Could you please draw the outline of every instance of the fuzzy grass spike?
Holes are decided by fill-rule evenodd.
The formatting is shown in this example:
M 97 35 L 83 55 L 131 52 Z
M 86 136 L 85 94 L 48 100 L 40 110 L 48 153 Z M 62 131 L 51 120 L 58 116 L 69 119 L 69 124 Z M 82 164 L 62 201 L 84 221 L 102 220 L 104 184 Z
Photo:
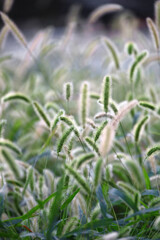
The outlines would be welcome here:
M 90 194 L 90 190 L 89 185 L 85 182 L 87 181 L 83 179 L 79 173 L 76 172 L 78 171 L 76 171 L 71 167 L 69 165 L 65 165 L 65 167 L 72 176 L 74 177 L 77 182 L 84 190 L 87 194 Z
M 153 42 L 155 46 L 156 50 L 159 50 L 160 46 L 160 41 L 158 31 L 156 26 L 152 20 L 151 18 L 148 18 L 146 19 L 149 31 L 151 36 L 153 40 Z
M 155 2 L 155 22 L 159 32 L 160 28 L 160 1 L 159 0 Z
M 88 82 L 84 82 L 82 85 L 81 90 L 81 107 L 80 105 L 81 113 L 81 122 L 84 129 L 86 126 L 86 121 L 88 114 L 89 102 L 88 95 L 89 87 Z
M 103 80 L 103 92 L 102 90 L 103 104 L 104 110 L 107 114 L 109 105 L 109 100 L 111 96 L 111 83 L 112 85 L 111 77 L 109 76 L 105 76 Z
M 34 103 L 33 101 L 33 105 L 35 112 L 39 118 L 43 120 L 50 129 L 50 122 L 49 118 L 42 107 L 39 103 L 35 101 Z
M 8 34 L 9 30 L 8 26 L 5 25 L 2 29 L 0 33 L 0 50 L 2 48 L 4 44 Z
M 18 40 L 28 51 L 33 58 L 34 58 L 34 57 L 28 46 L 27 42 L 25 38 L 21 32 L 15 24 L 7 15 L 2 12 L 0 12 L 1 17 L 4 23 L 8 26 L 10 30 L 13 34 Z
M 98 140 L 102 132 L 106 125 L 107 125 L 108 121 L 107 120 L 105 121 L 100 125 L 95 134 L 94 139 L 95 142 Z
M 98 147 L 94 141 L 89 137 L 86 137 L 85 140 L 89 147 L 96 152 L 99 157 L 100 155 L 100 153 Z
M 57 148 L 57 155 L 58 153 L 58 156 L 61 151 L 65 142 L 68 138 L 71 133 L 74 129 L 73 125 L 72 127 L 68 128 L 63 134 L 58 143 Z
M 151 155 L 156 153 L 156 155 L 158 151 L 159 153 L 160 149 L 160 146 L 156 146 L 151 148 L 147 151 L 147 156 L 150 157 Z
M 146 109 L 147 111 L 147 109 L 153 111 L 157 110 L 156 109 L 156 108 L 152 103 L 148 102 L 141 101 L 139 102 L 139 106 L 140 106 Z
M 16 161 L 12 156 L 12 155 L 7 152 L 8 151 L 2 150 L 2 154 L 6 161 L 13 173 L 15 177 L 15 178 L 19 179 L 21 175 L 20 172 L 19 166 L 17 165 Z
M 102 176 L 102 169 L 103 163 L 102 159 L 99 159 L 96 164 L 94 171 L 94 186 L 96 189 L 99 184 L 100 184 Z
M 149 118 L 148 116 L 144 116 L 146 117 L 142 117 L 144 118 L 140 120 L 137 124 L 135 128 L 135 129 L 134 133 L 135 131 L 134 137 L 136 142 L 138 142 L 140 138 L 140 135 L 142 131 L 142 129 L 146 123 Z
M 17 154 L 21 154 L 21 151 L 19 147 L 11 141 L 6 139 L 0 138 L 0 146 L 7 148 L 11 150 Z
M 137 69 L 139 65 L 140 65 L 145 61 L 148 56 L 148 51 L 144 50 L 146 51 L 141 52 L 136 58 L 132 65 L 131 66 L 129 74 L 130 80 L 132 82 L 133 82 L 133 78 L 135 74 L 135 72 Z
M 9 93 L 4 96 L 3 96 L 1 100 L 3 101 L 1 102 L 6 102 L 10 101 L 19 100 L 24 101 L 26 103 L 30 103 L 31 101 L 27 96 L 22 93 L 17 92 L 15 93 L 11 93 L 13 92 Z
M 80 157 L 76 160 L 77 164 L 76 163 L 77 168 L 81 167 L 82 164 L 89 160 L 93 159 L 95 156 L 95 154 L 93 153 L 86 153 L 88 154 L 84 154 L 84 155 Z
M 107 48 L 109 51 L 113 59 L 116 69 L 120 69 L 120 62 L 118 54 L 118 51 L 115 46 L 113 42 L 107 38 L 103 38 L 102 41 L 102 42 L 106 48 L 107 45 Z
M 64 96 L 66 101 L 70 101 L 72 97 L 73 91 L 73 86 L 71 82 L 69 82 L 65 84 L 64 87 Z
M 117 4 L 105 4 L 97 8 L 90 14 L 88 22 L 90 23 L 94 23 L 101 17 L 106 14 L 122 10 L 124 8 L 121 5 Z

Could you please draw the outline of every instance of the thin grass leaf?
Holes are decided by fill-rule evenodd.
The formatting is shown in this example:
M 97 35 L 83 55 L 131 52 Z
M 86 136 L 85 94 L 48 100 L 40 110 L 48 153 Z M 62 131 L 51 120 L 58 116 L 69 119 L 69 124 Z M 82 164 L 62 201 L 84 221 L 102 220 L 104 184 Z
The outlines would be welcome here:
M 50 127 L 50 123 L 51 125 L 49 118 L 42 107 L 39 103 L 35 101 L 34 103 L 33 101 L 33 106 L 34 110 L 38 117 L 44 121 L 48 127 Z
M 96 164 L 94 171 L 94 186 L 95 188 L 99 185 L 102 178 L 102 169 L 103 163 L 102 159 L 99 159 Z
M 75 192 L 68 197 L 66 201 L 65 199 L 65 202 L 62 204 L 61 209 L 62 210 L 66 208 L 72 201 L 80 190 L 79 187 Z
M 121 5 L 117 4 L 105 4 L 95 9 L 90 15 L 88 21 L 89 23 L 93 23 L 95 22 L 101 17 L 106 14 L 122 10 L 124 8 Z
M 143 166 L 143 173 L 145 181 L 146 187 L 146 189 L 150 189 L 151 187 L 149 176 L 145 168 Z
M 111 190 L 110 194 L 115 196 L 119 198 L 129 207 L 135 212 L 139 210 L 138 209 L 137 207 L 130 197 L 125 194 L 122 190 L 119 190 L 114 188 L 114 189 Z
M 77 174 L 77 171 L 76 171 L 71 167 L 69 165 L 65 165 L 65 167 L 69 172 L 75 179 L 77 182 L 84 190 L 87 194 L 90 194 L 90 190 L 89 186 L 86 182 L 81 176 L 78 172 Z
M 55 229 L 53 229 L 56 219 L 57 221 L 59 210 L 60 212 L 62 198 L 62 194 L 64 182 L 64 177 L 62 177 L 59 181 L 57 189 L 57 194 L 56 192 L 55 198 L 52 203 L 50 209 L 48 217 L 48 223 L 46 235 L 46 240 L 52 240 L 52 231 Z
M 10 218 L 2 222 L 4 226 L 8 227 L 9 226 L 16 225 L 16 224 L 21 222 L 25 220 L 33 217 L 35 213 L 36 212 L 40 209 L 43 209 L 45 204 L 49 202 L 51 199 L 57 195 L 57 192 L 55 192 L 53 193 L 43 201 L 42 201 L 37 205 L 31 209 L 26 213 L 23 215 L 18 217 Z
M 34 190 L 34 182 L 33 171 L 33 167 L 32 166 L 30 167 L 29 168 L 27 172 L 27 176 L 25 184 L 23 189 L 22 193 L 23 197 L 25 193 L 28 186 L 30 185 L 32 189 L 33 188 Z
M 9 93 L 4 96 L 3 96 L 1 100 L 3 101 L 1 102 L 6 102 L 10 101 L 14 100 L 12 101 L 16 100 L 20 100 L 25 102 L 26 103 L 30 103 L 31 101 L 27 96 L 22 93 L 17 92 L 15 93 L 11 93 L 13 92 Z
M 21 154 L 21 151 L 19 147 L 15 144 L 9 140 L 1 138 L 0 139 L 0 146 L 7 148 L 18 154 Z
M 104 46 L 107 46 L 107 48 L 109 51 L 113 59 L 116 69 L 120 69 L 120 62 L 118 54 L 118 51 L 115 46 L 113 42 L 107 38 L 103 38 L 102 40 L 102 44 L 103 42 Z

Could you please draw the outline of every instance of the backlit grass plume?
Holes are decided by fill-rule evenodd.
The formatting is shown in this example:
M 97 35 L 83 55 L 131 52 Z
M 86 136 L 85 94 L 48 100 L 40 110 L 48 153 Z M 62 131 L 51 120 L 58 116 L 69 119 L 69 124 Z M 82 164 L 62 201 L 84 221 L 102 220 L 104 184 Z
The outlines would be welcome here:
M 31 56 L 33 56 L 30 50 L 29 49 L 27 42 L 25 38 L 21 32 L 12 20 L 5 14 L 1 12 L 0 13 L 1 17 L 3 21 L 9 28 L 12 33 L 25 48 L 30 52 Z
M 14 0 L 4 0 L 3 11 L 7 13 L 10 11 L 14 2 Z
M 160 1 L 158 0 L 155 2 L 154 11 L 155 9 L 155 22 L 159 32 L 160 28 Z
M 155 46 L 156 50 L 159 50 L 160 46 L 160 41 L 158 31 L 156 26 L 152 20 L 151 18 L 147 18 L 146 20 L 147 22 L 148 28 L 150 32 L 151 36 L 153 40 L 153 42 Z
M 103 157 L 108 153 L 112 146 L 115 136 L 117 128 L 120 122 L 125 116 L 128 112 L 138 105 L 138 101 L 136 100 L 132 100 L 132 101 L 127 103 L 126 106 L 125 106 L 120 109 L 119 110 L 118 114 L 116 115 L 112 121 L 108 124 L 107 125 L 104 129 L 101 136 L 100 148 L 100 152 Z
M 117 4 L 105 4 L 97 8 L 90 14 L 89 18 L 88 22 L 89 20 L 89 23 L 92 23 L 96 22 L 99 18 L 108 13 L 112 13 L 113 12 L 122 10 L 123 7 L 121 5 Z

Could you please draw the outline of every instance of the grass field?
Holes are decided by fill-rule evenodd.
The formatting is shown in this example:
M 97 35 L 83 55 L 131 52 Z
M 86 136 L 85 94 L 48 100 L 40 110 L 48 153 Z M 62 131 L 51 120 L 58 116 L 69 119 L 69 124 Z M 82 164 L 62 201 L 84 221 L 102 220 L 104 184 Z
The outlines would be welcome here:
M 38 32 L 31 42 L 27 42 L 18 28 L 6 14 L 0 13 L 4 24 L 0 34 L 0 95 L 1 99 L 0 110 L 0 240 L 21 239 L 28 240 L 32 239 L 61 240 L 69 239 L 86 240 L 103 240 L 160 239 L 160 135 L 160 90 L 159 85 L 160 67 L 159 42 L 160 20 L 160 1 L 157 1 L 155 9 L 155 21 L 147 18 L 148 30 L 151 36 L 142 33 L 134 29 L 136 36 L 136 41 L 128 41 L 128 35 L 114 35 L 110 38 L 104 34 L 88 37 L 87 31 L 77 37 L 72 21 L 61 38 L 53 37 L 51 29 Z M 5 46 L 7 39 L 8 31 L 19 41 L 19 48 L 24 49 L 20 56 L 16 51 L 10 54 Z M 91 19 L 97 18 L 97 12 Z

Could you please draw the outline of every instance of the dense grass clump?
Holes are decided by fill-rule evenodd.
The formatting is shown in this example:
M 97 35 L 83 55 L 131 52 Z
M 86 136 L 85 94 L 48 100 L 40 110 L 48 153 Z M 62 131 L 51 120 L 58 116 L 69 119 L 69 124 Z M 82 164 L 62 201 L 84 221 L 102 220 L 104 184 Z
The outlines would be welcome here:
M 151 49 L 136 42 L 122 39 L 117 45 L 107 38 L 100 38 L 78 43 L 74 35 L 74 30 L 69 27 L 62 38 L 57 40 L 51 37 L 48 30 L 40 32 L 29 45 L 18 28 L 6 14 L 0 13 L 4 24 L 0 36 L 0 99 L 0 230 L 0 239 L 6 240 L 11 239 L 44 239 L 48 240 L 83 239 L 109 239 L 160 239 L 160 219 L 159 215 L 160 207 L 159 189 L 160 185 L 160 116 L 159 103 L 160 99 L 159 82 L 159 33 L 160 5 L 159 0 L 156 4 L 156 21 L 147 18 L 147 21 L 154 45 Z M 18 58 L 14 52 L 12 57 L 2 48 L 9 30 L 24 47 L 27 54 Z M 89 19 L 90 25 L 106 12 L 121 10 L 119 5 L 106 5 L 93 13 Z M 149 43 L 144 34 L 143 41 Z M 142 37 L 142 33 L 137 32 L 137 36 Z

